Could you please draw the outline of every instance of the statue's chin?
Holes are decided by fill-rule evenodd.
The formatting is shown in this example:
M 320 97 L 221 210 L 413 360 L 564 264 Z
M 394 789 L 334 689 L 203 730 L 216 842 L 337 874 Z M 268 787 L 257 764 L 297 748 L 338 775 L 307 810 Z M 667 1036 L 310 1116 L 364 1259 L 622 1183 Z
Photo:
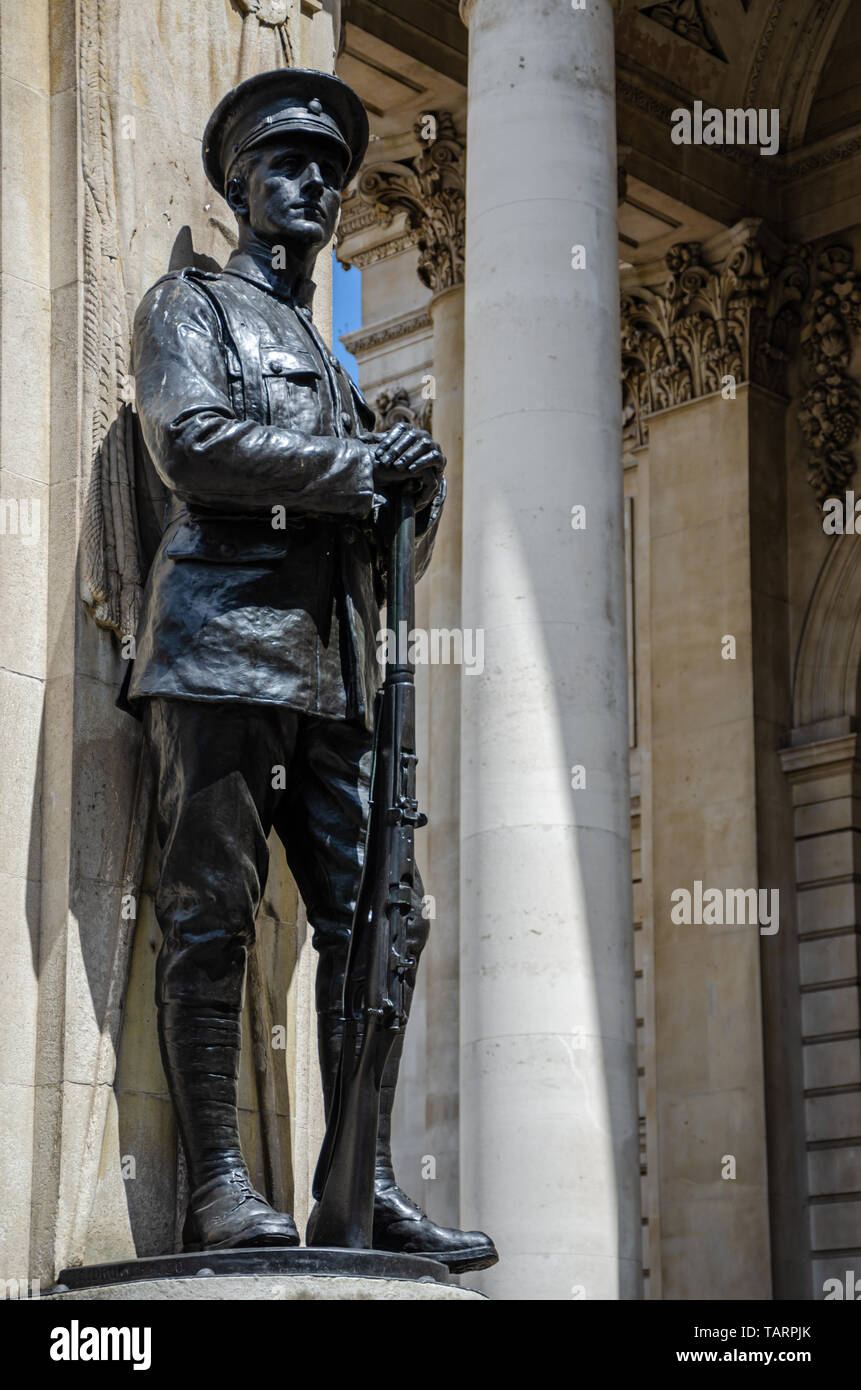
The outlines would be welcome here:
M 288 226 L 274 233 L 268 231 L 264 241 L 274 249 L 285 245 L 293 254 L 301 256 L 311 251 L 318 250 L 330 240 L 332 233 L 322 224 L 311 220 L 305 221 L 291 220 Z

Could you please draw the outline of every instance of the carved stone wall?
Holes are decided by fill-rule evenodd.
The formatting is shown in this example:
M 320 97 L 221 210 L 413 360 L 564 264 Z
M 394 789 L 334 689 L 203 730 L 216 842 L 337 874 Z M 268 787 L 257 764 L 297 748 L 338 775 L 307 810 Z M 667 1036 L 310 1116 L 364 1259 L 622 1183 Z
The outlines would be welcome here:
M 296 61 L 323 70 L 333 65 L 339 0 L 82 0 L 18 7 L 2 1 L 4 112 L 13 111 L 17 165 L 4 162 L 3 236 L 25 229 L 33 244 L 22 264 L 22 286 L 34 282 L 40 298 L 14 335 L 19 358 L 0 352 L 4 450 L 16 472 L 24 451 L 44 479 L 42 582 L 13 605 L 4 592 L 4 668 L 27 675 L 28 704 L 0 685 L 18 749 L 14 834 L 4 833 L 1 871 L 27 884 L 27 906 L 4 927 L 4 947 L 17 966 L 2 985 L 3 1013 L 20 1016 L 14 1094 L 31 1098 L 12 1112 L 8 1143 L 0 1149 L 0 1180 L 19 1197 L 10 1223 L 0 1223 L 2 1269 L 50 1281 L 60 1265 L 172 1248 L 184 1183 L 154 1029 L 153 977 L 159 934 L 151 902 L 155 867 L 150 836 L 150 785 L 138 724 L 114 705 L 130 653 L 116 639 L 134 632 L 144 574 L 131 476 L 129 337 L 132 316 L 143 291 L 170 268 L 224 262 L 233 244 L 232 217 L 203 177 L 199 145 L 206 118 L 227 89 L 253 72 Z M 250 966 L 240 1098 L 243 1138 L 256 1182 L 305 1216 L 322 1112 L 312 1050 L 313 1016 L 304 919 L 280 849 L 276 848 L 259 921 L 259 959 Z M 318 325 L 328 334 L 329 266 L 322 258 Z M 4 345 L 11 329 L 9 268 L 4 259 Z M 30 665 L 8 639 L 17 630 L 34 650 Z M 22 72 L 31 53 L 34 70 L 23 83 L 9 73 L 12 52 Z M 6 406 L 13 388 L 20 402 L 18 421 Z

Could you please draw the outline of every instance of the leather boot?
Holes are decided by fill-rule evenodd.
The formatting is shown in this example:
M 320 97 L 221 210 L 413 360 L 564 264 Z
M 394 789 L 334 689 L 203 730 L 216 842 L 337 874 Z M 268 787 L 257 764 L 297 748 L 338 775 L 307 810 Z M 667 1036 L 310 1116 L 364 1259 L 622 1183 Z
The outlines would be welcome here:
M 373 1246 L 377 1249 L 424 1256 L 445 1265 L 453 1274 L 490 1267 L 498 1261 L 498 1253 L 492 1239 L 480 1230 L 465 1231 L 438 1225 L 397 1185 L 393 1169 L 391 1151 L 391 1123 L 397 1080 L 404 1044 L 402 1031 L 395 1041 L 382 1077 L 375 1179 Z
M 162 1059 L 185 1152 L 192 1190 L 183 1232 L 184 1251 L 299 1245 L 299 1234 L 291 1215 L 276 1212 L 252 1184 L 242 1155 L 238 1128 L 237 1095 L 241 1028 L 239 1012 L 223 1005 L 216 1008 L 164 1002 L 158 1009 L 159 1037 Z
M 398 1075 L 405 1037 L 402 1031 L 394 1042 L 382 1077 L 374 1191 L 373 1249 L 418 1255 L 435 1260 L 456 1274 L 488 1267 L 498 1262 L 498 1253 L 491 1238 L 482 1231 L 463 1231 L 438 1225 L 397 1185 L 392 1165 L 391 1146 L 391 1121 Z M 318 1041 L 327 1121 L 336 1078 L 342 1038 L 343 1023 L 332 1012 L 318 1015 Z

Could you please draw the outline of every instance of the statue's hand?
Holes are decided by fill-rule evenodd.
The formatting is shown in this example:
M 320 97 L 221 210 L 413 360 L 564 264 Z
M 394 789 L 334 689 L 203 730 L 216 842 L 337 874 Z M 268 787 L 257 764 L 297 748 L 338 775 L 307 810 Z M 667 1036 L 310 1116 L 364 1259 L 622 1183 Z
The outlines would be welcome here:
M 421 485 L 417 500 L 417 507 L 424 505 L 437 491 L 446 461 L 439 446 L 426 431 L 399 423 L 384 434 L 375 448 L 374 482 L 381 487 L 403 481 L 409 477 L 415 478 Z

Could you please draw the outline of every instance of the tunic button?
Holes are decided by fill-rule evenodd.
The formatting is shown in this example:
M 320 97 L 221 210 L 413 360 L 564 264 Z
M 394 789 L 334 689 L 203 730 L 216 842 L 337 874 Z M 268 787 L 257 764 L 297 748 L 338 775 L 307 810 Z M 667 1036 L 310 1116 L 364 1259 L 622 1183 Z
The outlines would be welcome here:
M 354 422 L 352 416 L 349 412 L 345 411 L 341 414 L 342 425 L 348 433 L 352 433 L 354 426 Z
M 224 542 L 219 545 L 219 554 L 225 558 L 232 558 L 236 553 L 236 546 L 229 542 Z
M 285 366 L 285 362 L 283 358 L 276 357 L 271 359 L 270 360 L 270 369 L 275 374 L 281 374 L 284 370 Z

